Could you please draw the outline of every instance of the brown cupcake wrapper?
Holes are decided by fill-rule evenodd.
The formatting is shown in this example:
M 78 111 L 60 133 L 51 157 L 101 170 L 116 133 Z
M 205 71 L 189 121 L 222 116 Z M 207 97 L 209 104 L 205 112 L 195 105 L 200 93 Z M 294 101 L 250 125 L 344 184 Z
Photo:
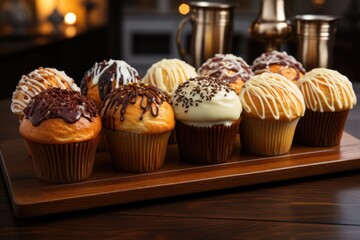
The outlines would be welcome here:
M 164 163 L 169 138 L 171 131 L 157 134 L 138 134 L 121 131 L 114 131 L 104 128 L 105 133 L 109 144 L 109 150 L 114 164 L 117 169 L 129 172 L 150 172 L 160 168 Z
M 169 138 L 169 142 L 167 143 L 172 144 L 177 144 L 176 133 L 175 129 L 173 130 L 172 130 Z
M 96 139 L 78 143 L 62 144 L 45 144 L 33 142 L 25 139 L 26 145 L 27 145 L 32 157 L 35 174 L 37 178 L 45 182 L 52 183 L 70 183 L 84 180 L 90 177 L 93 171 L 94 159 L 95 159 L 96 149 L 98 139 Z
M 97 151 L 109 151 L 109 146 L 103 129 L 102 129 L 99 135 L 99 141 L 97 147 Z
M 182 158 L 187 161 L 203 164 L 216 164 L 226 162 L 232 155 L 241 119 L 239 119 L 230 126 L 219 125 L 211 127 L 196 127 L 187 125 L 177 121 L 176 124 L 176 133 L 179 151 Z
M 339 144 L 341 140 L 346 122 L 348 114 L 350 110 L 347 110 L 339 112 L 315 112 L 307 109 L 304 116 L 300 120 L 295 133 L 295 142 L 300 144 L 318 147 L 328 147 L 335 146 Z
M 298 121 L 298 119 L 289 122 L 285 121 L 269 120 L 265 120 L 243 117 L 242 123 L 240 127 L 240 134 L 242 141 L 242 149 L 251 153 L 259 155 L 268 156 L 272 156 L 281 155 L 286 153 L 290 151 L 293 140 L 294 134 Z

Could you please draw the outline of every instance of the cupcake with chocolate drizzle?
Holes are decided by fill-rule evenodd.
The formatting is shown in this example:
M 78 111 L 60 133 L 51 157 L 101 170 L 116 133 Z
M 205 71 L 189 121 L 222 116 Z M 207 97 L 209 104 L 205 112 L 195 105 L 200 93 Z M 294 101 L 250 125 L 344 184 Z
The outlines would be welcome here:
M 235 90 L 238 95 L 240 92 L 244 83 L 251 78 L 254 74 L 251 68 L 243 59 L 232 54 L 216 54 L 213 58 L 209 58 L 198 70 L 199 76 L 203 77 L 207 76 L 217 78 L 223 80 L 227 82 L 229 86 Z
M 131 172 L 148 172 L 153 171 L 161 167 L 164 162 L 169 136 L 175 125 L 174 113 L 170 101 L 162 91 L 153 85 L 142 83 L 130 83 L 113 90 L 105 99 L 100 109 L 100 115 L 102 119 L 103 127 L 109 145 L 109 149 L 115 166 L 120 170 Z
M 240 123 L 240 115 L 242 111 L 242 107 L 238 96 L 234 90 L 228 86 L 227 82 L 219 79 L 207 77 L 197 77 L 189 80 L 179 85 L 172 98 L 172 102 L 175 114 L 176 122 L 176 133 L 179 151 L 183 159 L 193 162 L 205 164 L 213 164 L 225 162 L 232 156 L 233 148 Z
M 21 135 L 25 140 L 30 154 L 33 160 L 35 173 L 36 177 L 43 181 L 53 183 L 67 183 L 80 181 L 89 178 L 92 172 L 98 137 L 101 127 L 101 120 L 95 105 L 93 101 L 81 95 L 79 92 L 57 88 L 51 88 L 36 95 L 24 110 L 25 117 L 21 123 L 19 129 Z
M 280 52 L 275 50 L 273 51 L 264 53 L 253 61 L 252 68 L 253 72 L 257 75 L 261 74 L 265 72 L 270 72 L 277 73 L 285 77 L 289 80 L 293 81 L 297 81 L 299 79 L 304 75 L 306 71 L 303 67 L 301 63 L 296 60 L 293 56 L 289 55 L 285 52 Z
M 104 61 L 97 63 L 85 73 L 80 86 L 81 93 L 94 101 L 98 109 L 99 109 L 105 97 L 114 89 L 126 84 L 134 82 L 139 82 L 141 79 L 138 73 L 135 69 L 125 62 L 121 60 L 115 60 L 111 59 L 108 61 L 104 60 Z M 98 150 L 108 150 L 108 145 L 106 141 L 105 137 L 102 132 L 98 146 Z

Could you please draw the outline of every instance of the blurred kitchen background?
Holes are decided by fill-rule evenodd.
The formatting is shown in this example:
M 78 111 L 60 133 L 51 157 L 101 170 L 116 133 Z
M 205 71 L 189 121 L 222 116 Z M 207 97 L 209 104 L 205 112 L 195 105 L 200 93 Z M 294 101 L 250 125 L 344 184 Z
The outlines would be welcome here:
M 145 75 L 147 69 L 154 63 L 164 58 L 180 58 L 176 46 L 176 30 L 180 21 L 188 12 L 188 1 L 170 0 L 19 0 L 0 0 L 0 98 L 9 98 L 22 75 L 30 72 L 40 66 L 47 67 L 52 67 L 63 70 L 79 84 L 85 72 L 96 62 L 111 58 L 124 60 L 137 69 L 141 76 Z M 342 16 L 337 25 L 334 53 L 334 64 L 333 68 L 348 76 L 351 81 L 360 81 L 360 75 L 356 72 L 360 66 L 360 0 L 289 0 L 290 11 L 291 17 L 300 14 L 328 14 Z M 250 37 L 248 30 L 251 23 L 256 19 L 260 6 L 260 0 L 235 0 L 226 2 L 236 4 L 234 22 L 232 49 L 232 53 L 242 57 L 250 64 L 254 58 L 264 50 L 263 45 Z M 296 57 L 295 36 L 281 48 Z M 190 25 L 185 31 L 185 43 L 189 43 L 190 37 Z

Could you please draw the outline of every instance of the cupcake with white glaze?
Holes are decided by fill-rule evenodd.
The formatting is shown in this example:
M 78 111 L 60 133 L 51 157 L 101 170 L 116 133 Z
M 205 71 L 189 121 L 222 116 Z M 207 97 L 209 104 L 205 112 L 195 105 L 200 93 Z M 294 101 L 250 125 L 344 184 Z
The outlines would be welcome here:
M 213 164 L 226 162 L 230 158 L 232 154 L 237 132 L 240 124 L 240 118 L 242 107 L 239 99 L 235 91 L 227 85 L 227 83 L 218 79 L 205 77 L 192 78 L 178 86 L 172 98 L 172 102 L 175 114 L 176 124 L 176 133 L 179 150 L 181 157 L 185 160 L 197 163 L 208 164 Z
M 340 143 L 347 118 L 349 111 L 356 105 L 357 99 L 351 83 L 348 78 L 337 71 L 324 68 L 315 68 L 303 76 L 297 83 L 297 84 L 305 99 L 306 109 L 305 116 L 300 120 L 298 128 L 297 127 L 295 138 L 297 142 L 311 146 L 328 147 L 337 145 Z
M 80 90 L 76 84 L 73 79 L 66 75 L 65 71 L 60 71 L 54 68 L 48 68 L 40 67 L 27 74 L 22 76 L 16 87 L 15 91 L 13 92 L 11 106 L 11 111 L 17 116 L 20 121 L 25 117 L 23 111 L 27 105 L 31 102 L 31 99 L 40 93 L 50 88 L 58 88 L 72 90 L 80 92 Z
M 198 70 L 198 74 L 203 77 L 206 76 L 218 78 L 227 82 L 229 86 L 235 90 L 239 95 L 244 84 L 254 74 L 250 66 L 240 57 L 236 56 L 232 54 L 216 54 L 214 57 L 210 58 L 205 62 L 202 65 Z
M 111 91 L 129 83 L 135 83 L 140 82 L 141 79 L 136 69 L 132 67 L 124 61 L 120 60 L 115 60 L 111 59 L 108 61 L 104 60 L 104 61 L 94 64 L 85 74 L 80 85 L 81 93 L 94 101 L 98 110 L 99 110 L 105 98 Z M 101 136 L 99 141 L 98 150 L 108 150 L 108 145 L 104 134 L 102 131 Z
M 240 129 L 240 136 L 242 140 L 242 149 L 257 155 L 272 156 L 284 154 L 290 151 L 296 127 L 300 117 L 304 116 L 305 108 L 304 99 L 299 89 L 293 82 L 278 74 L 274 73 L 262 73 L 264 74 L 254 76 L 244 84 L 243 90 L 240 95 L 240 100 L 243 106 L 242 121 Z

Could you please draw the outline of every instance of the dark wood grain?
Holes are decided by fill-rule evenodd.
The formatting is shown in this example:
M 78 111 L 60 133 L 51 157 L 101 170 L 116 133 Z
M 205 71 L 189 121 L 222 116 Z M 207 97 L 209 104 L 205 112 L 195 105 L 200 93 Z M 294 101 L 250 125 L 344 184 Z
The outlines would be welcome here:
M 314 148 L 294 145 L 289 154 L 271 157 L 261 157 L 240 152 L 240 146 L 239 141 L 231 160 L 227 163 L 214 165 L 199 165 L 182 161 L 178 152 L 177 145 L 169 145 L 164 167 L 154 173 L 136 174 L 126 173 L 114 170 L 111 163 L 109 154 L 105 152 L 97 153 L 93 176 L 88 180 L 72 184 L 50 184 L 44 183 L 35 178 L 32 167 L 32 162 L 27 153 L 26 148 L 22 139 L 11 140 L 0 143 L 1 157 L 1 165 L 11 198 L 15 214 L 20 217 L 27 217 L 118 204 L 171 196 L 208 191 L 282 180 L 360 168 L 360 141 L 345 133 L 341 146 L 329 148 Z

